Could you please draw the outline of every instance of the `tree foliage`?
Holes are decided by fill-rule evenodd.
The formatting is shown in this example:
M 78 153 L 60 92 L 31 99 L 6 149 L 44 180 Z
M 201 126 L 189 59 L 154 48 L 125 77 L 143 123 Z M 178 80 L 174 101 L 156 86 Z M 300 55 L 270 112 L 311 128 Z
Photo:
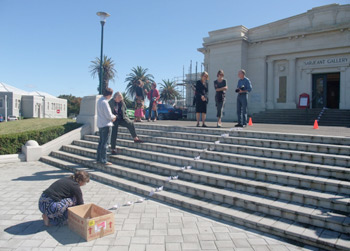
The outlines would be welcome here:
M 128 109 L 133 109 L 135 107 L 134 103 L 129 97 L 126 93 L 127 92 L 124 92 L 122 93 L 124 101 L 125 104 Z
M 73 115 L 75 116 L 79 114 L 80 110 L 80 106 L 82 98 L 73 96 L 71 94 L 69 95 L 59 95 L 58 98 L 66 99 L 67 100 L 67 104 L 68 116 Z
M 102 90 L 109 87 L 109 82 L 111 79 L 113 82 L 117 72 L 115 69 L 115 65 L 113 60 L 109 57 L 109 58 L 105 55 L 104 54 L 103 60 L 102 71 L 103 73 Z M 99 79 L 100 77 L 100 58 L 96 57 L 95 61 L 91 61 L 92 64 L 90 66 L 90 73 L 94 79 L 97 75 Z M 98 92 L 100 92 L 100 82 L 97 89 Z
M 151 88 L 151 84 L 154 80 L 153 81 L 154 77 L 152 74 L 148 74 L 148 68 L 143 68 L 140 66 L 135 67 L 137 68 L 133 67 L 131 70 L 131 73 L 126 76 L 125 82 L 127 82 L 128 83 L 126 89 L 126 94 L 133 98 L 135 97 L 136 87 L 136 82 L 139 80 L 143 81 L 145 85 L 144 88 L 148 90 L 152 89 Z
M 163 102 L 167 103 L 170 101 L 172 101 L 181 97 L 180 93 L 176 90 L 176 84 L 175 82 L 168 79 L 169 80 L 161 80 L 164 82 L 160 83 L 160 98 Z

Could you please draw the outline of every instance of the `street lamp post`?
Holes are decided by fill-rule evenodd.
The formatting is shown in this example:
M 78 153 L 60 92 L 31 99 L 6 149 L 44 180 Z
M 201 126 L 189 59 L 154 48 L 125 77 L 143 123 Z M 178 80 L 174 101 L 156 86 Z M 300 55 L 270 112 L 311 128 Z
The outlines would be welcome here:
M 100 87 L 99 94 L 102 94 L 103 70 L 103 41 L 104 25 L 106 21 L 106 18 L 110 16 L 111 15 L 105 12 L 97 12 L 97 14 L 100 18 L 101 28 L 101 46 L 100 63 L 99 79 Z

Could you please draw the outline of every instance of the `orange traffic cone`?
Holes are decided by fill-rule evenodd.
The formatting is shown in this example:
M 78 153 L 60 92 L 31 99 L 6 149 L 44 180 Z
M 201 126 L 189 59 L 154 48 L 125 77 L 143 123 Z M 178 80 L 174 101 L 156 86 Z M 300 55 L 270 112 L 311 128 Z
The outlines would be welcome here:
M 252 119 L 250 116 L 248 124 L 249 126 L 253 126 Z
M 315 120 L 313 129 L 319 129 L 318 122 L 319 121 Z

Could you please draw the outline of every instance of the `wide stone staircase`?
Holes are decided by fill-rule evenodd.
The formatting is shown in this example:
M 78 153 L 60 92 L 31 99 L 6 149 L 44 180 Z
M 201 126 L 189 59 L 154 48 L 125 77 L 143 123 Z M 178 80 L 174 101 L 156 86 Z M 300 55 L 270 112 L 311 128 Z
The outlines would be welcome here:
M 252 116 L 253 122 L 257 123 L 276 124 L 284 124 L 307 125 L 313 125 L 314 121 L 318 119 L 318 124 L 321 126 L 337 126 L 350 127 L 350 110 L 338 109 L 276 109 L 272 109 L 253 114 Z
M 109 159 L 114 165 L 106 166 L 95 163 L 98 135 L 86 135 L 83 139 L 74 141 L 72 145 L 64 145 L 61 150 L 52 152 L 50 156 L 42 157 L 41 161 L 73 171 L 78 168 L 85 168 L 91 172 L 92 177 L 98 180 L 147 197 L 152 189 L 163 186 L 163 191 L 155 192 L 152 198 L 202 214 L 232 223 L 324 249 L 331 250 L 350 250 L 350 138 L 246 131 L 158 125 L 154 124 L 137 124 L 137 133 L 146 142 L 142 144 L 135 144 L 126 128 L 119 128 L 117 145 L 119 155 L 110 155 Z M 170 179 L 170 176 L 178 176 L 178 179 Z

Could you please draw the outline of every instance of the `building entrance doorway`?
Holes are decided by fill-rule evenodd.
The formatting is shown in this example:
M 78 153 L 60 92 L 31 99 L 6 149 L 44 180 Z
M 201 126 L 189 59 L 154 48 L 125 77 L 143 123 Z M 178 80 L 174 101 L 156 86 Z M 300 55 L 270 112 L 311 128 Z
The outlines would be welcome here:
M 325 107 L 333 109 L 339 109 L 340 93 L 340 72 L 336 73 L 313 74 L 312 81 L 312 108 L 321 108 Z

